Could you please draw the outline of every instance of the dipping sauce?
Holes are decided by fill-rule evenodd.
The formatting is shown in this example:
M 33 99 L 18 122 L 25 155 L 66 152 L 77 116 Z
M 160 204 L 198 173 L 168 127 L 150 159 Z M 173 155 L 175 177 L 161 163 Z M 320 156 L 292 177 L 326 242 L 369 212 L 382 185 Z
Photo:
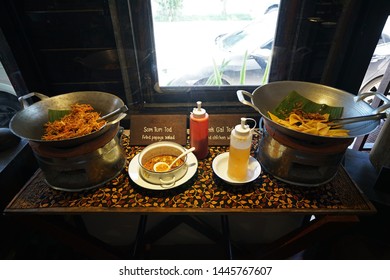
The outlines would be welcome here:
M 177 156 L 169 155 L 160 155 L 152 158 L 145 163 L 143 164 L 144 168 L 145 168 L 150 171 L 155 171 L 154 169 L 154 165 L 158 162 L 164 162 L 169 165 L 177 158 Z M 180 159 L 175 162 L 175 163 L 171 168 L 170 170 L 174 169 L 180 166 L 184 163 L 184 159 Z M 165 169 L 160 171 L 159 170 L 155 170 L 158 172 L 162 172 L 166 171 Z

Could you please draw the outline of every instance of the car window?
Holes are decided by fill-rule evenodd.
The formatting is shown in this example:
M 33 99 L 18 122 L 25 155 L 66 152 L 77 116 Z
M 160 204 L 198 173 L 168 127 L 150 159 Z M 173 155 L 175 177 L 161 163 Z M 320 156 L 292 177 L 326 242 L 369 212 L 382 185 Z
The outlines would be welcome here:
M 221 39 L 222 40 L 223 48 L 227 49 L 233 52 L 241 52 L 259 47 L 263 48 L 273 40 L 275 33 L 278 12 L 277 8 L 260 17 L 260 20 L 256 20 L 252 22 L 238 31 L 228 35 Z

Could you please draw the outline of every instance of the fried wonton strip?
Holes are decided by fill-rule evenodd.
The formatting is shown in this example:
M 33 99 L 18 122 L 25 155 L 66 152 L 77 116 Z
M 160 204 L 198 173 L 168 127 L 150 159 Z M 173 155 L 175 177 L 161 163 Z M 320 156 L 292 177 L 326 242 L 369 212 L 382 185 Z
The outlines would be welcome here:
M 292 125 L 296 124 L 297 123 L 304 123 L 304 121 L 299 115 L 295 114 L 290 114 L 289 119 L 289 124 Z
M 276 116 L 270 112 L 268 113 L 272 121 L 291 129 L 301 132 L 315 135 L 335 137 L 343 137 L 348 136 L 348 130 L 342 129 L 332 129 L 327 123 L 329 120 L 329 114 L 325 114 L 321 115 L 316 114 L 316 119 L 305 118 L 297 114 L 292 113 L 288 116 L 286 120 L 281 119 Z

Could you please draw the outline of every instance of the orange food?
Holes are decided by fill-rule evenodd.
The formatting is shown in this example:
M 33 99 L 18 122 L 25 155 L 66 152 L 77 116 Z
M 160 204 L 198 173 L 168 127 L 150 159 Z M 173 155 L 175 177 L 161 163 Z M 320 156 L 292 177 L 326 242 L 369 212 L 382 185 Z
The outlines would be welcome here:
M 296 111 L 295 113 L 291 113 L 286 119 L 281 119 L 275 115 L 268 111 L 270 117 L 273 121 L 290 129 L 305 133 L 322 136 L 337 137 L 344 137 L 348 136 L 348 130 L 344 129 L 335 129 L 328 125 L 329 119 L 329 114 L 322 114 L 314 113 L 307 114 L 300 112 Z
M 100 117 L 99 113 L 94 111 L 94 109 L 91 105 L 87 104 L 75 104 L 71 106 L 71 112 L 60 119 L 53 122 L 48 122 L 44 125 L 45 129 L 44 135 L 42 136 L 42 140 L 63 140 L 86 135 L 99 130 L 106 124 L 106 120 L 97 121 Z
M 158 162 L 164 162 L 168 164 L 169 166 L 177 157 L 178 156 L 168 155 L 160 155 L 152 158 L 142 165 L 145 167 L 145 168 L 151 171 L 154 171 L 154 165 Z M 172 169 L 176 168 L 182 165 L 185 162 L 181 159 L 178 159 L 175 163 L 171 168 Z

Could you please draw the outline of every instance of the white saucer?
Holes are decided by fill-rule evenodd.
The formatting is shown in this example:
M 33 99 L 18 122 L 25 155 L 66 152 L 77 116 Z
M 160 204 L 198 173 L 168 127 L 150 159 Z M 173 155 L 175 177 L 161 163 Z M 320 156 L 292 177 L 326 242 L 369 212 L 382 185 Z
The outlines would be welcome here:
M 219 155 L 214 159 L 212 163 L 212 167 L 217 176 L 219 177 L 226 182 L 233 185 L 239 185 L 243 184 L 248 183 L 254 180 L 260 175 L 261 171 L 261 167 L 259 163 L 256 159 L 251 156 L 250 155 L 249 162 L 247 176 L 244 180 L 240 181 L 239 181 L 232 179 L 227 175 L 228 163 L 229 152 L 226 152 Z
M 138 160 L 139 154 L 138 154 L 131 160 L 128 168 L 128 172 L 131 179 L 135 183 L 141 187 L 152 190 L 167 190 L 175 188 L 183 184 L 189 180 L 197 172 L 198 162 L 196 157 L 193 153 L 189 153 L 187 161 L 188 169 L 186 173 L 182 178 L 175 182 L 174 186 L 169 188 L 165 188 L 160 185 L 150 183 L 146 181 L 140 176 Z

